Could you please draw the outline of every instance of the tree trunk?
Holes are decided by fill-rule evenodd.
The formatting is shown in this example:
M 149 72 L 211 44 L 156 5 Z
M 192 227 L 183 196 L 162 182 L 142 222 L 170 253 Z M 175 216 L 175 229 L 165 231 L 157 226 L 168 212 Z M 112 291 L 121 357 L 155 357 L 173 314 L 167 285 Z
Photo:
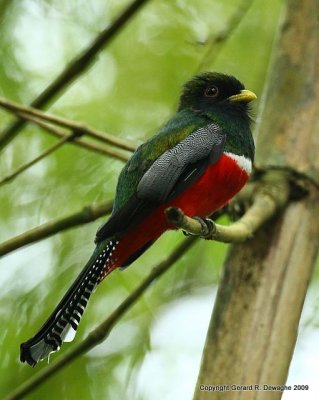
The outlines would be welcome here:
M 319 156 L 319 7 L 318 0 L 287 0 L 284 21 L 279 36 L 266 92 L 258 135 L 256 161 L 258 169 L 265 170 L 276 168 L 289 171 L 306 185 L 310 193 L 300 200 L 290 202 L 282 214 L 275 218 L 256 234 L 254 238 L 244 244 L 231 247 L 226 263 L 207 336 L 201 367 L 194 397 L 195 400 L 234 399 L 280 399 L 283 391 L 265 390 L 264 385 L 285 385 L 297 335 L 298 325 L 307 289 L 319 247 Z M 231 385 L 246 385 L 242 388 L 235 388 Z

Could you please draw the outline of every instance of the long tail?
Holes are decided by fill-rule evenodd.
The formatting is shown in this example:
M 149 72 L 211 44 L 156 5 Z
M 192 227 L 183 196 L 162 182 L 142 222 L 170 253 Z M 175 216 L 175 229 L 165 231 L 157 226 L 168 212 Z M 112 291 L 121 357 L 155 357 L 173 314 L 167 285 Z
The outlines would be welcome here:
M 51 353 L 59 350 L 63 342 L 72 341 L 88 301 L 97 284 L 116 267 L 113 262 L 112 255 L 119 242 L 112 238 L 112 239 L 99 243 L 90 259 L 78 277 L 62 299 L 48 319 L 40 329 L 37 334 L 27 341 L 21 344 L 20 349 L 20 358 L 21 362 L 26 362 L 33 367 L 41 360 L 47 357 Z

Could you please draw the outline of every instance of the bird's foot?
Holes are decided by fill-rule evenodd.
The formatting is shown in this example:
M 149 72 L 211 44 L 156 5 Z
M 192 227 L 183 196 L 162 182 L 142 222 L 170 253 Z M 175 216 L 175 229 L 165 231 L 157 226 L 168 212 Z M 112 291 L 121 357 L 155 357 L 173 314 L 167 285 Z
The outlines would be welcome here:
M 197 220 L 200 223 L 201 227 L 201 235 L 200 235 L 183 230 L 182 231 L 184 235 L 184 236 L 188 237 L 189 236 L 198 236 L 204 239 L 208 239 L 212 236 L 211 235 L 215 230 L 215 222 L 212 220 L 208 218 L 203 218 L 198 216 L 194 216 L 193 219 Z
M 202 234 L 199 236 L 204 239 L 209 239 L 211 236 L 215 231 L 215 223 L 212 219 L 206 218 L 202 218 L 198 216 L 194 216 L 193 219 L 197 220 L 201 225 L 202 230 Z
M 211 239 L 216 231 L 216 226 L 213 220 L 207 218 L 203 218 L 198 216 L 190 217 L 186 216 L 181 209 L 174 207 L 170 207 L 165 210 L 166 217 L 169 223 L 177 228 L 182 229 L 185 236 L 198 236 L 205 239 Z

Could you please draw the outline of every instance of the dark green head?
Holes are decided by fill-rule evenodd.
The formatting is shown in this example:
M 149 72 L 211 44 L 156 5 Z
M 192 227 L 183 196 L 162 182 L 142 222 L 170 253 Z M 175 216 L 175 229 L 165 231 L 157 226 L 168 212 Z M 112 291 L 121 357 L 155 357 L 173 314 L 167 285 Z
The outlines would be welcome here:
M 194 77 L 184 85 L 180 99 L 179 107 L 178 111 L 189 109 L 196 112 L 211 112 L 221 110 L 237 113 L 248 116 L 248 103 L 256 98 L 255 94 L 245 89 L 244 85 L 242 83 L 232 76 L 213 72 L 206 72 Z
M 243 155 L 253 160 L 254 156 L 254 144 L 250 129 L 250 123 L 248 103 L 256 98 L 255 94 L 245 88 L 242 83 L 232 76 L 219 73 L 208 72 L 196 76 L 186 83 L 184 87 L 180 98 L 179 111 L 188 113 L 189 111 L 195 117 L 204 117 L 220 126 L 226 135 L 225 151 L 231 152 L 238 155 Z

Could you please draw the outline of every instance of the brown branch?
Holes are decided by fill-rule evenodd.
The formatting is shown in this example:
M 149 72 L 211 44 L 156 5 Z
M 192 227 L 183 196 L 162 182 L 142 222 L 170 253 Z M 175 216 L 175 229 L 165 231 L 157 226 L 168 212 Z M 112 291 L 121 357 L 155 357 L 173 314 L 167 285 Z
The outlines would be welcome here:
M 94 152 L 104 155 L 111 156 L 119 159 L 123 161 L 127 161 L 129 157 L 126 153 L 118 151 L 108 146 L 100 146 L 92 142 L 85 141 L 77 137 L 75 137 L 70 143 Z M 35 124 L 44 129 L 55 136 L 60 138 L 64 138 L 68 136 L 63 130 L 56 128 L 41 120 L 21 113 L 19 116 L 26 119 L 30 122 Z
M 114 137 L 114 136 L 104 132 L 96 130 L 85 125 L 85 124 L 76 122 L 41 111 L 29 106 L 25 106 L 8 100 L 0 96 L 0 106 L 13 113 L 18 115 L 24 119 L 33 120 L 27 116 L 36 117 L 37 120 L 43 120 L 56 125 L 69 129 L 76 135 L 80 136 L 84 134 L 104 143 L 108 144 L 113 145 L 119 148 L 130 151 L 134 151 L 137 147 L 133 144 L 131 144 L 126 140 Z
M 0 257 L 17 249 L 27 245 L 47 238 L 55 234 L 68 229 L 73 228 L 82 224 L 89 223 L 111 212 L 112 206 L 112 201 L 107 202 L 96 205 L 85 206 L 81 211 L 62 218 L 56 219 L 36 227 L 4 242 L 0 244 Z
M 169 222 L 178 228 L 182 229 L 192 235 L 199 236 L 206 239 L 219 241 L 229 243 L 237 243 L 245 241 L 249 238 L 267 221 L 288 202 L 290 193 L 288 180 L 286 172 L 280 171 L 269 171 L 262 179 L 259 187 L 253 197 L 253 201 L 252 205 L 240 220 L 229 226 L 219 225 L 208 219 L 204 220 L 199 220 L 186 216 L 181 209 L 171 207 L 165 210 Z
M 37 163 L 61 147 L 65 143 L 74 141 L 84 147 L 96 150 L 110 156 L 114 157 L 123 161 L 127 161 L 129 157 L 127 154 L 109 147 L 99 147 L 93 144 L 80 140 L 80 137 L 86 134 L 105 143 L 109 143 L 125 150 L 134 151 L 136 146 L 125 141 L 112 136 L 112 135 L 95 130 L 82 124 L 46 113 L 44 113 L 34 108 L 25 106 L 12 102 L 0 97 L 0 106 L 10 111 L 24 119 L 37 125 L 61 138 L 59 142 L 55 144 L 46 150 L 37 157 L 21 166 L 15 171 L 6 176 L 0 180 L 0 186 L 9 183 L 23 172 Z M 57 124 L 66 128 L 71 129 L 71 133 L 69 134 L 55 128 L 42 120 Z
M 4 399 L 7 400 L 14 400 L 21 399 L 52 376 L 63 368 L 107 338 L 113 328 L 120 320 L 123 316 L 139 299 L 151 285 L 155 281 L 171 268 L 177 260 L 181 258 L 191 247 L 195 242 L 194 238 L 189 238 L 181 243 L 165 260 L 153 268 L 151 272 L 131 294 L 116 308 L 110 316 L 95 329 L 80 343 L 58 360 L 42 370 L 36 375 L 24 383 Z
M 103 30 L 80 55 L 74 58 L 73 60 L 61 73 L 31 104 L 34 108 L 42 108 L 60 92 L 64 88 L 72 82 L 85 71 L 91 65 L 99 51 L 101 51 L 105 45 L 111 41 L 119 31 L 136 13 L 141 7 L 150 0 L 133 0 L 115 20 L 112 24 Z M 16 121 L 9 126 L 0 134 L 0 152 L 14 138 L 25 125 L 25 121 L 20 119 Z
M 35 117 L 27 115 L 28 114 L 18 113 L 19 116 L 31 122 L 52 133 L 60 138 L 59 142 L 50 147 L 43 152 L 32 160 L 24 164 L 11 173 L 0 180 L 0 186 L 6 184 L 10 182 L 22 173 L 58 149 L 67 142 L 71 143 L 74 142 L 82 147 L 92 150 L 96 151 L 105 155 L 113 157 L 125 162 L 129 159 L 129 155 L 121 151 L 116 150 L 108 146 L 103 146 L 103 147 L 95 145 L 95 144 L 80 140 L 80 136 L 84 135 L 85 131 L 75 130 L 70 134 L 65 133 L 61 130 L 57 129 Z

